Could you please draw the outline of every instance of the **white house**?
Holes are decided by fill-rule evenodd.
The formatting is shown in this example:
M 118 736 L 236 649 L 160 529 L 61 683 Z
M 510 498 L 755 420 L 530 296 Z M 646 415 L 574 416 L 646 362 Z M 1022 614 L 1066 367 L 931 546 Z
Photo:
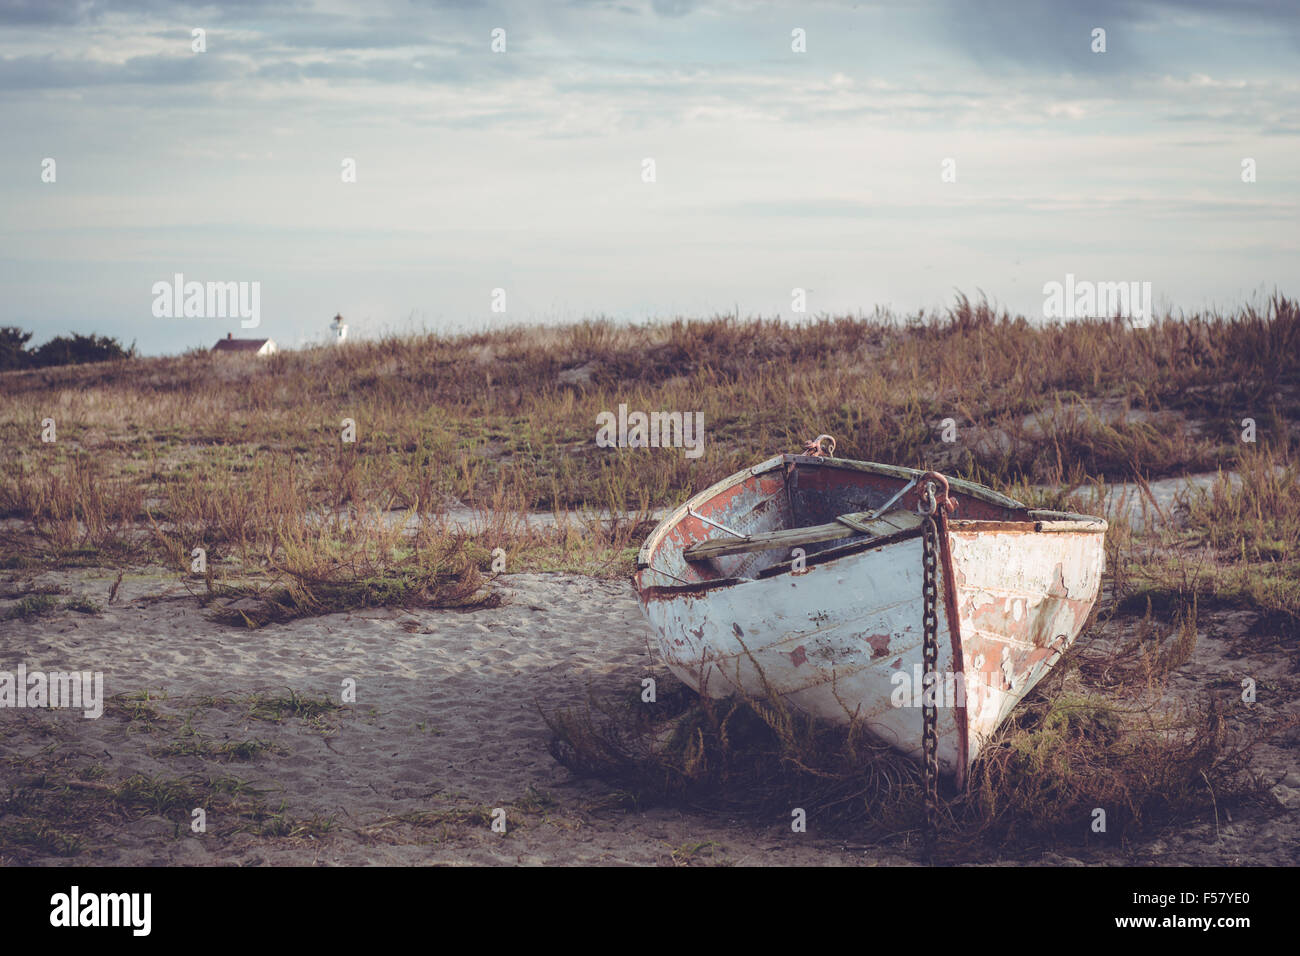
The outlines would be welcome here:
M 267 356 L 275 354 L 279 349 L 272 339 L 233 339 L 233 333 L 228 333 L 226 338 L 218 341 L 213 348 L 214 352 L 249 353 L 259 356 Z

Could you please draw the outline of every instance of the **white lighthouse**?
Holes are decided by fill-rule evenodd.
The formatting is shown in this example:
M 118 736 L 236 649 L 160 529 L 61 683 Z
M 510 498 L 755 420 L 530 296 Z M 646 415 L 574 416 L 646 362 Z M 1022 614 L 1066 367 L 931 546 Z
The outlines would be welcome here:
M 335 344 L 341 344 L 346 338 L 348 326 L 343 321 L 341 314 L 336 314 L 330 328 L 334 333 L 334 340 Z

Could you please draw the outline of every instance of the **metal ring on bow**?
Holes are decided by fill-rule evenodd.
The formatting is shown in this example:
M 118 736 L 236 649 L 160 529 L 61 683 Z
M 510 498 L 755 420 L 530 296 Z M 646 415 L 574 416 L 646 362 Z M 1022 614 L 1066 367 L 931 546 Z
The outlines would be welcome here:
M 933 481 L 927 481 L 925 485 L 924 492 L 919 496 L 917 508 L 919 514 L 928 516 L 934 514 L 938 507 L 938 503 L 935 492 L 935 485 Z
M 804 449 L 804 453 L 811 457 L 833 457 L 836 445 L 836 441 L 833 436 L 826 434 L 821 434 L 814 439 L 805 443 Z M 824 441 L 829 442 L 829 450 L 823 452 L 821 446 Z

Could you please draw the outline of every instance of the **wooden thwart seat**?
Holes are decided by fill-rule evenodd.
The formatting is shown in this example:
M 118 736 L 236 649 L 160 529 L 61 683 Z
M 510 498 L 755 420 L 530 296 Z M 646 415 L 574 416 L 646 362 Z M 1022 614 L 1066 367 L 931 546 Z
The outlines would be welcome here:
M 775 549 L 785 549 L 844 538 L 858 533 L 873 537 L 881 537 L 917 528 L 923 519 L 918 515 L 907 511 L 897 510 L 880 517 L 872 517 L 872 512 L 857 512 L 838 516 L 835 521 L 820 525 L 753 534 L 746 538 L 723 536 L 698 543 L 683 551 L 684 558 L 691 561 Z

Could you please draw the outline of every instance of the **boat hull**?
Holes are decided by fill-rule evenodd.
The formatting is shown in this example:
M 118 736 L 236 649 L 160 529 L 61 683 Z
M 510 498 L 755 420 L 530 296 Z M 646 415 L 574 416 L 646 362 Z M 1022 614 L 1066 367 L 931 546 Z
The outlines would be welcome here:
M 668 668 L 696 691 L 709 697 L 778 695 L 798 709 L 832 722 L 858 721 L 896 749 L 919 760 L 922 746 L 923 664 L 922 542 L 919 533 L 898 535 L 873 547 L 841 544 L 799 566 L 749 578 L 725 576 L 728 568 L 714 568 L 714 579 L 696 569 L 699 582 L 677 576 L 668 587 L 656 564 L 680 569 L 679 553 L 692 542 L 718 532 L 692 521 L 691 513 L 717 515 L 720 524 L 786 507 L 768 484 L 773 471 L 756 468 L 693 499 L 651 535 L 637 579 L 639 597 Z M 1019 700 L 1041 679 L 1080 632 L 1097 597 L 1104 558 L 1104 521 L 1073 516 L 1044 520 L 1008 498 L 1002 516 L 950 521 L 939 569 L 937 685 L 930 692 L 937 707 L 938 755 L 941 770 L 963 782 L 969 765 Z
M 1008 527 L 979 528 L 980 522 L 956 523 L 949 531 L 953 584 L 957 599 L 960 644 L 962 649 L 969 759 L 974 757 L 1027 692 L 1041 680 L 1082 631 L 1099 594 L 1105 554 L 1103 530 L 1024 530 Z

